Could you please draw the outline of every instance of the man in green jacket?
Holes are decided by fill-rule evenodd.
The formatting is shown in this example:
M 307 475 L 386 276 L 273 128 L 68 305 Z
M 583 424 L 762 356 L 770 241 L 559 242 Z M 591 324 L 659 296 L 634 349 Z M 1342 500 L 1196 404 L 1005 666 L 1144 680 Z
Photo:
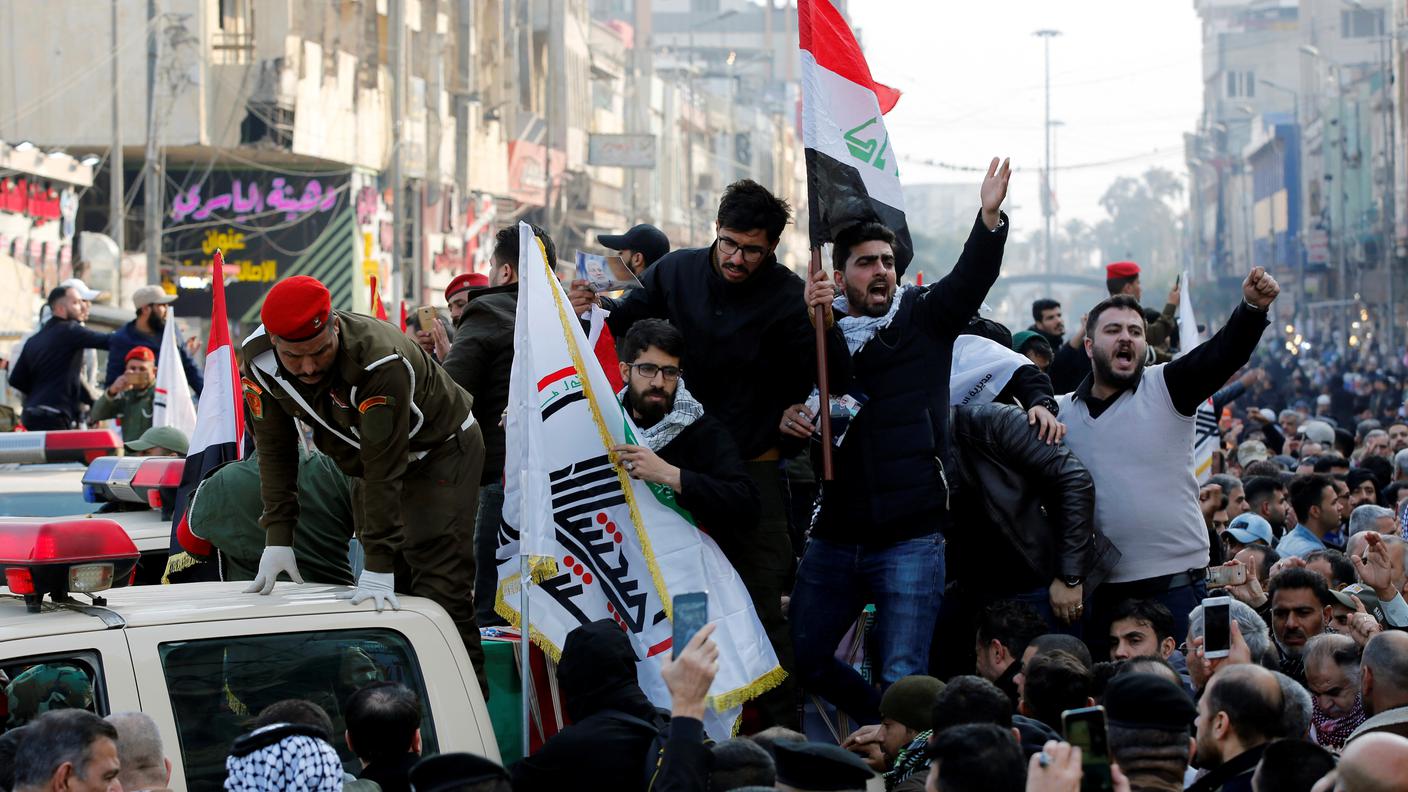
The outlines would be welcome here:
M 89 410 L 89 423 L 115 418 L 119 419 L 124 443 L 137 440 L 152 424 L 156 369 L 155 355 L 149 348 L 139 346 L 131 349 L 126 356 L 124 373 L 116 378 Z
M 261 508 L 258 449 L 247 458 L 223 465 L 201 483 L 192 496 L 187 515 L 192 533 L 208 541 L 220 551 L 222 576 L 226 581 L 252 581 L 257 575 L 259 561 L 265 546 L 265 533 L 259 524 Z M 327 455 L 301 448 L 297 475 L 300 506 L 293 548 L 298 568 L 308 583 L 351 585 L 355 579 L 349 564 L 349 542 L 353 535 L 352 495 L 349 479 Z

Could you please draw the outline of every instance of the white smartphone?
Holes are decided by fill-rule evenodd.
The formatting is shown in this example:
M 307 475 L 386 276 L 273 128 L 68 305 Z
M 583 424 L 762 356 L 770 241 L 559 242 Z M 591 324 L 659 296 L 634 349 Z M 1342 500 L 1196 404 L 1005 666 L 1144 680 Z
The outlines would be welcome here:
M 1230 651 L 1230 612 L 1231 598 L 1226 596 L 1205 598 L 1202 602 L 1204 629 L 1204 656 L 1209 659 L 1224 658 L 1228 656 Z

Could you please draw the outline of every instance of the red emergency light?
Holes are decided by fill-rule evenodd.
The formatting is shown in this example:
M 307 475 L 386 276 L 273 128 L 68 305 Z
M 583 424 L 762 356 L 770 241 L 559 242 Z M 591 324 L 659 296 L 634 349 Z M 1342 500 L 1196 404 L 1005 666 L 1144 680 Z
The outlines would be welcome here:
M 140 553 L 126 532 L 113 520 L 97 518 L 51 520 L 7 517 L 0 519 L 0 568 L 4 574 L 6 586 L 12 594 L 23 595 L 29 612 L 37 612 L 46 593 L 56 602 L 66 601 L 71 593 L 91 594 L 111 588 L 129 585 L 133 578 Z
M 69 462 L 90 463 L 99 457 L 117 454 L 124 446 L 116 430 L 106 429 L 64 430 L 40 432 L 13 432 L 0 434 L 0 463 L 16 463 L 35 464 Z
M 107 456 L 92 460 L 82 479 L 85 499 L 93 503 L 112 503 L 135 504 L 156 508 L 162 507 L 161 489 L 175 490 L 180 485 L 185 466 L 184 458 L 164 457 L 117 457 Z

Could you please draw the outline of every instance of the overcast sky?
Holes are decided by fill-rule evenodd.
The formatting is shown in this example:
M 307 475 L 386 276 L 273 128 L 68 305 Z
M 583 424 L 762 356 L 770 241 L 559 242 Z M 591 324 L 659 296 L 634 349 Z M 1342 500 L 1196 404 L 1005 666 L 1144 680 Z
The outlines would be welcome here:
M 1193 129 L 1201 109 L 1200 25 L 1191 0 L 1068 0 L 851 0 L 849 8 L 876 79 L 902 90 L 903 96 L 886 121 L 900 159 L 901 179 L 906 184 L 976 180 L 981 177 L 919 164 L 916 159 L 983 167 L 993 155 L 1011 156 L 1014 165 L 1031 169 L 1014 175 L 1008 201 L 1039 224 L 1038 174 L 1043 156 L 1044 73 L 1042 40 L 1032 33 L 1050 27 L 1063 34 L 1051 40 L 1052 119 L 1065 123 L 1054 132 L 1056 166 L 1098 162 L 1159 152 L 1119 164 L 1056 173 L 1058 223 L 1075 216 L 1092 223 L 1106 217 L 1097 200 L 1113 179 L 1159 165 L 1183 175 L 1182 134 Z

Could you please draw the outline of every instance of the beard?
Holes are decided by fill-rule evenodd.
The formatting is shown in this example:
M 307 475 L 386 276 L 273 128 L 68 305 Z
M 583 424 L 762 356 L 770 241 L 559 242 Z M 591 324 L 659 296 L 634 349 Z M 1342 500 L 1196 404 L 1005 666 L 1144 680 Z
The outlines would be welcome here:
M 633 385 L 630 391 L 630 406 L 640 428 L 648 428 L 655 425 L 667 415 L 673 409 L 674 395 L 661 388 L 652 387 L 647 385 L 644 389 L 638 389 Z M 659 399 L 653 397 L 664 397 Z
M 1093 350 L 1092 364 L 1101 381 L 1107 385 L 1122 389 L 1129 387 L 1140 381 L 1145 364 L 1143 355 L 1137 354 L 1137 350 L 1132 345 L 1127 349 L 1134 358 L 1135 368 L 1128 374 L 1121 374 L 1114 371 L 1110 353 L 1105 352 L 1097 348 Z
M 845 296 L 850 309 L 858 312 L 864 316 L 874 318 L 883 317 L 888 313 L 892 305 L 895 291 L 893 286 L 887 278 L 879 277 L 873 279 L 862 288 L 856 288 L 848 280 L 845 285 Z M 871 301 L 874 296 L 881 293 L 885 293 L 885 299 L 883 303 L 876 303 Z
M 149 318 L 149 324 L 152 328 L 153 334 L 159 337 L 163 335 L 167 321 L 153 312 Z

